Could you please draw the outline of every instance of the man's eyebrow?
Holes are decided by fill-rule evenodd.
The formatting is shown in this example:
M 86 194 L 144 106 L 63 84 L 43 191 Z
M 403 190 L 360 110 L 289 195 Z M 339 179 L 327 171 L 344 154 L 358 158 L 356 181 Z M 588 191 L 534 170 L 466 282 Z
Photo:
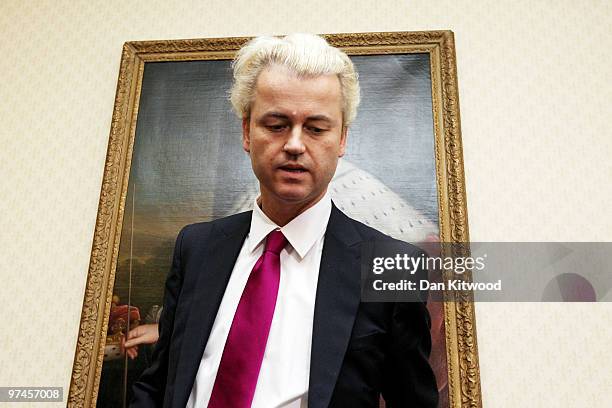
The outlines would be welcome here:
M 259 121 L 264 121 L 268 119 L 290 120 L 289 115 L 279 112 L 274 111 L 266 113 L 260 117 Z M 323 114 L 316 115 L 307 116 L 306 121 L 322 121 L 327 123 L 331 125 L 334 123 L 333 119 Z
M 284 119 L 286 120 L 290 118 L 286 115 L 282 113 L 278 112 L 266 112 L 260 119 L 260 120 L 264 120 L 272 118 L 280 119 Z
M 314 116 L 310 116 L 306 119 L 309 121 L 323 121 L 327 122 L 331 124 L 334 122 L 332 119 L 325 115 L 312 115 Z

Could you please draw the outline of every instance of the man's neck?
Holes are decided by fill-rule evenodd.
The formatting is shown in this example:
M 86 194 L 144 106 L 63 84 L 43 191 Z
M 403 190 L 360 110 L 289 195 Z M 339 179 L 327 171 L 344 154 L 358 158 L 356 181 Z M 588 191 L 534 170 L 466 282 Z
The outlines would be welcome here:
M 314 199 L 307 202 L 292 203 L 290 202 L 280 202 L 277 200 L 272 199 L 263 194 L 260 197 L 257 201 L 257 203 L 266 216 L 272 221 L 279 226 L 282 227 L 301 214 L 316 204 L 325 196 L 326 189 L 322 194 Z

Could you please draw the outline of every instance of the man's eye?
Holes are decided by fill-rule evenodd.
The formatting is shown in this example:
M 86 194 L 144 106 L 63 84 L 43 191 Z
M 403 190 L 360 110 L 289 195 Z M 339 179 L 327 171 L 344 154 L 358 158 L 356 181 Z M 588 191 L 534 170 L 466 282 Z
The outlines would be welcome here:
M 278 124 L 280 125 L 266 125 L 267 129 L 273 132 L 279 132 L 285 129 L 286 126 L 284 125 Z
M 321 128 L 315 127 L 310 127 L 308 128 L 312 133 L 316 134 L 320 134 L 324 132 L 326 130 Z

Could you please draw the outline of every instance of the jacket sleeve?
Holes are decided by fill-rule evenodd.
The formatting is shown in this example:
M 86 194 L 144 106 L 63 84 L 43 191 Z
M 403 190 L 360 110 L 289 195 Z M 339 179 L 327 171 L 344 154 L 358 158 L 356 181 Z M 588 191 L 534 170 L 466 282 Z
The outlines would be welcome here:
M 388 408 L 414 407 L 425 408 L 436 408 L 438 403 L 438 391 L 435 377 L 428 360 L 431 351 L 430 318 L 425 302 L 415 301 L 411 302 L 398 302 L 394 304 L 388 353 L 385 362 L 383 387 L 382 394 Z M 427 275 L 426 269 L 422 269 L 416 272 L 417 280 L 421 278 L 425 279 Z M 419 251 L 418 256 L 423 253 Z
M 182 249 L 183 236 L 187 227 L 184 227 L 178 234 L 175 245 L 171 268 L 166 280 L 163 302 L 163 307 L 159 323 L 159 338 L 154 348 L 152 356 L 152 362 L 133 386 L 133 397 L 129 406 L 133 408 L 150 408 L 163 406 L 168 370 L 168 357 L 174 322 L 174 315 L 183 280 Z

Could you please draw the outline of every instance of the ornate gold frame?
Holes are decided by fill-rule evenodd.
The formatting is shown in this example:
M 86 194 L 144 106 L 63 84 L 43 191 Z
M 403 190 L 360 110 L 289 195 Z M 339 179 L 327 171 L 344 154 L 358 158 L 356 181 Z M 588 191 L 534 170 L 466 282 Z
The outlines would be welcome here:
M 123 47 L 121 62 L 92 250 L 67 405 L 78 407 L 95 407 L 103 359 L 104 343 L 111 303 L 128 182 L 144 67 L 146 62 L 228 59 L 250 38 L 244 37 L 203 39 L 126 42 Z M 359 33 L 324 35 L 331 44 L 341 48 L 351 55 L 382 54 L 409 52 L 429 53 L 430 58 L 439 213 L 440 236 L 441 242 L 469 242 L 466 197 L 463 164 L 454 37 L 452 31 L 430 31 L 426 32 Z M 469 296 L 444 304 L 450 406 L 455 407 L 481 407 L 481 397 L 474 306 Z

